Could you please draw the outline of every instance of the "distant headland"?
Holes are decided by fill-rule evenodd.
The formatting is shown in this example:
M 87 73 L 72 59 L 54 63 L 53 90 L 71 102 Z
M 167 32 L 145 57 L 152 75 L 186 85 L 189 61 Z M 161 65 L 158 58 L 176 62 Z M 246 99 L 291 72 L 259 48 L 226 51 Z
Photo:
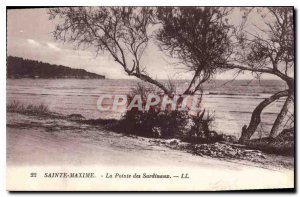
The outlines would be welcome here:
M 36 79 L 40 78 L 42 79 L 57 78 L 65 78 L 88 79 L 105 79 L 105 76 L 89 72 L 83 69 L 75 69 L 67 67 L 60 65 L 55 65 L 38 61 L 33 60 L 25 59 L 18 57 L 8 56 L 7 59 L 7 78 L 32 78 Z

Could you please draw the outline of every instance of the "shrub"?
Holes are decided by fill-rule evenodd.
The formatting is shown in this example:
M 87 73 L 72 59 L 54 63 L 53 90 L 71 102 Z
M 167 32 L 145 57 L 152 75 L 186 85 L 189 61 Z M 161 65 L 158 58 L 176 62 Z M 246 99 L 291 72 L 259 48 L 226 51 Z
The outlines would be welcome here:
M 181 134 L 186 123 L 186 112 L 172 111 L 168 112 L 156 111 L 152 110 L 146 111 L 139 111 L 131 110 L 127 111 L 122 120 L 122 124 L 124 127 L 126 133 L 134 134 L 136 135 L 148 137 L 171 138 L 177 137 Z
M 47 106 L 43 104 L 35 105 L 30 104 L 28 105 L 23 105 L 25 104 L 18 102 L 20 101 L 13 100 L 12 102 L 8 103 L 6 107 L 8 113 L 9 112 L 25 114 L 31 114 L 40 115 L 49 114 L 50 112 Z
M 160 104 L 158 104 L 147 111 L 143 110 L 138 110 L 137 108 L 133 108 L 127 111 L 126 112 L 122 119 L 120 128 L 124 130 L 124 132 L 129 134 L 133 134 L 146 137 L 167 138 L 178 138 L 187 140 L 193 138 L 194 141 L 200 141 L 200 138 L 203 139 L 211 134 L 209 127 L 213 119 L 212 116 L 207 116 L 207 118 L 204 117 L 205 111 L 200 112 L 195 115 L 190 114 L 189 110 L 185 111 L 175 110 L 160 110 Z M 143 103 L 143 108 L 146 104 L 146 99 L 149 94 L 161 94 L 152 86 L 147 86 L 139 83 L 136 88 L 132 89 L 131 93 L 128 96 L 128 103 L 130 103 L 135 95 L 141 95 Z

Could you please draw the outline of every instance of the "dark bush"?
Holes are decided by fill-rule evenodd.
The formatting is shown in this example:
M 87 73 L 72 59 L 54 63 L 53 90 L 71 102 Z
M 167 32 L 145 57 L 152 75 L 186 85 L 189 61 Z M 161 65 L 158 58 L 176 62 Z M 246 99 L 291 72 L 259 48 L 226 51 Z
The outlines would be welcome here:
M 129 110 L 124 116 L 121 123 L 126 133 L 134 134 L 136 135 L 148 137 L 167 138 L 172 138 L 177 137 L 181 134 L 184 127 L 186 123 L 186 112 L 173 111 L 169 112 L 158 112 L 153 110 L 145 111 L 141 111 Z
M 158 105 L 153 107 L 149 111 L 141 110 L 136 109 L 138 108 L 133 108 L 127 111 L 123 117 L 119 128 L 123 130 L 125 133 L 137 135 L 146 137 L 167 138 L 177 138 L 198 143 L 212 139 L 216 140 L 218 135 L 214 132 L 209 130 L 210 125 L 213 119 L 209 113 L 205 118 L 205 110 L 194 115 L 189 114 L 189 111 L 171 110 L 166 110 L 162 111 Z M 129 104 L 135 95 L 141 95 L 143 102 L 143 108 L 145 105 L 146 99 L 149 94 L 160 94 L 155 88 L 151 87 L 147 87 L 143 84 L 139 84 L 135 89 L 134 88 L 128 98 Z

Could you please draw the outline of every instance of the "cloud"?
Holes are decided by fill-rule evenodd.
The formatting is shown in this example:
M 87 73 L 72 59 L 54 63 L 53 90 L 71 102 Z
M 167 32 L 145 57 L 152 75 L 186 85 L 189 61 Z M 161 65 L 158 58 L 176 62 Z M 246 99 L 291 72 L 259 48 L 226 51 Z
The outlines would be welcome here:
M 40 43 L 32 39 L 26 39 L 28 43 L 32 45 L 37 47 L 40 46 Z
M 47 42 L 47 47 L 55 51 L 61 51 L 61 49 L 60 48 L 56 46 L 56 44 L 49 42 Z

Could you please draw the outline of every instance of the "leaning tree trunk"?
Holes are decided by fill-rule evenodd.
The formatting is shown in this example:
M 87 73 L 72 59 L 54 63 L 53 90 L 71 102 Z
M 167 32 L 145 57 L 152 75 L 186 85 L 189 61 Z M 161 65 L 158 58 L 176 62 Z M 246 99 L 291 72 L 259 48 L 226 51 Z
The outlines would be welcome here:
M 264 108 L 276 100 L 282 97 L 288 96 L 288 90 L 287 90 L 276 93 L 269 98 L 267 98 L 260 103 L 254 110 L 252 113 L 251 119 L 248 127 L 243 127 L 243 128 L 240 139 L 239 140 L 240 143 L 243 144 L 249 140 L 256 130 L 261 121 L 261 119 L 260 115 Z
M 278 134 L 281 129 L 282 131 L 282 128 L 281 127 L 285 117 L 286 117 L 287 112 L 288 114 L 289 105 L 293 103 L 294 97 L 294 93 L 292 92 L 290 92 L 283 106 L 274 123 L 269 136 L 271 138 L 275 138 Z

